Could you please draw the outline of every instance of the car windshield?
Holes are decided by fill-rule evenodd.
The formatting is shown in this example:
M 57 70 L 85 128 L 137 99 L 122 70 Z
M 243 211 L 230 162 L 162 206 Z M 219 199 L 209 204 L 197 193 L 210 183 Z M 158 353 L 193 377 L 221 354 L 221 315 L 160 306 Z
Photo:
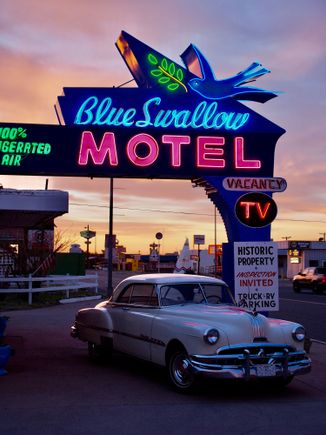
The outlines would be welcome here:
M 184 283 L 182 284 L 176 284 L 162 285 L 160 288 L 160 300 L 161 306 L 179 305 L 188 304 L 199 304 L 203 303 L 208 304 L 215 304 L 228 303 L 235 304 L 230 293 L 224 285 L 217 284 L 197 283 Z
M 320 274 L 326 275 L 326 268 L 324 267 L 318 267 L 317 269 L 317 273 Z

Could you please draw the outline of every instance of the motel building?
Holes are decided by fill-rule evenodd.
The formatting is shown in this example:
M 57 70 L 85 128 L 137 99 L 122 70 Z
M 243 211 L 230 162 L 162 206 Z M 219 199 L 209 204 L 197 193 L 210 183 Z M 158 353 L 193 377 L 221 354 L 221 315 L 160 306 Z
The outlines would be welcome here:
M 32 274 L 37 271 L 41 272 L 40 268 L 44 267 L 48 264 L 48 260 L 54 249 L 54 219 L 68 212 L 68 192 L 56 190 L 19 190 L 0 187 L 0 277 L 8 277 Z

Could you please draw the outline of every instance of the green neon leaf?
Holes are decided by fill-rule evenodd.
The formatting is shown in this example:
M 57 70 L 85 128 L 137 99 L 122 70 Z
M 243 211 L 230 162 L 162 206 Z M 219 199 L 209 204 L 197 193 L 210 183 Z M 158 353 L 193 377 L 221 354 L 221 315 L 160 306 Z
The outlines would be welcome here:
M 172 83 L 167 86 L 167 87 L 170 91 L 174 91 L 179 88 L 180 85 L 177 83 Z
M 159 78 L 158 82 L 162 84 L 165 84 L 169 82 L 170 80 L 170 78 L 168 77 L 162 77 L 160 78 Z
M 177 69 L 176 74 L 177 79 L 180 81 L 182 81 L 184 77 L 183 71 L 181 69 Z
M 164 57 L 161 63 L 162 68 L 167 71 L 168 69 L 168 63 L 166 59 Z
M 149 71 L 151 75 L 156 78 L 156 83 L 167 87 L 165 88 L 170 91 L 175 91 L 180 88 L 180 86 L 184 87 L 187 93 L 187 90 L 182 82 L 184 78 L 184 74 L 182 69 L 178 68 L 174 62 L 169 62 L 169 60 L 164 57 L 159 60 L 154 54 L 150 53 L 147 56 L 148 61 L 157 67 Z
M 174 63 L 171 63 L 169 67 L 168 72 L 173 76 L 175 75 L 175 71 L 176 69 Z
M 158 69 L 153 69 L 155 70 L 151 70 L 150 72 L 152 76 L 156 77 L 160 77 L 162 75 L 162 71 Z
M 158 64 L 158 60 L 154 55 L 150 53 L 148 56 L 148 59 L 151 64 L 156 65 Z

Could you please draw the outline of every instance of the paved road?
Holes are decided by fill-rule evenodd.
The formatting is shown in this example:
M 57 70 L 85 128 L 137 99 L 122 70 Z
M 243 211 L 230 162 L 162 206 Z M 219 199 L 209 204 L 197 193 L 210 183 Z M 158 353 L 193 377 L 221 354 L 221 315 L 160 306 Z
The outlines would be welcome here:
M 275 317 L 298 322 L 303 324 L 305 327 L 309 336 L 314 339 L 320 340 L 326 343 L 326 329 L 325 325 L 326 313 L 326 292 L 319 295 L 312 294 L 311 290 L 306 290 L 299 293 L 294 293 L 292 289 L 292 282 L 288 280 L 280 280 L 280 311 L 272 315 Z
M 204 384 L 197 395 L 186 396 L 175 393 L 167 385 L 163 370 L 135 360 L 116 355 L 110 365 L 96 366 L 89 363 L 85 345 L 69 336 L 69 330 L 77 310 L 92 303 L 81 302 L 73 304 L 61 305 L 47 308 L 9 312 L 10 319 L 7 331 L 7 338 L 17 350 L 8 365 L 9 374 L 0 378 L 0 433 L 15 435 L 93 435 L 182 434 L 253 434 L 286 435 L 299 434 L 320 435 L 325 433 L 326 423 L 326 347 L 314 342 L 311 351 L 313 370 L 310 374 L 296 378 L 284 392 L 265 390 L 256 386 L 213 381 Z

